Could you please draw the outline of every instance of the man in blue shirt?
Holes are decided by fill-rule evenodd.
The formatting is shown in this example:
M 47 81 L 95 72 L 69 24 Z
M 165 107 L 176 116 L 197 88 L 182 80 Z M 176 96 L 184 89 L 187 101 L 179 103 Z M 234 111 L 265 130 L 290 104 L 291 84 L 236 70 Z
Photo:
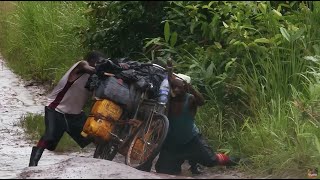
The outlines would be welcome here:
M 169 127 L 169 131 L 165 142 L 160 152 L 159 158 L 155 166 L 156 171 L 160 173 L 173 174 L 179 174 L 181 171 L 181 166 L 185 160 L 189 160 L 194 165 L 198 163 L 204 166 L 210 167 L 218 165 L 232 166 L 237 165 L 236 161 L 224 154 L 220 153 L 214 153 L 213 151 L 204 139 L 196 126 L 194 121 L 198 106 L 202 106 L 204 103 L 204 97 L 189 84 L 182 80 L 172 75 L 169 79 L 172 91 L 171 95 L 169 113 L 168 111 Z

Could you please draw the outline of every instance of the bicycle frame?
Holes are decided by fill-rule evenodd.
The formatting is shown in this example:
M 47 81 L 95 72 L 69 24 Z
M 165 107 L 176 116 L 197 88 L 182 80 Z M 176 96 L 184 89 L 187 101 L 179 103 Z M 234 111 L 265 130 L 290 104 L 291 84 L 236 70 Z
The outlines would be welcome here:
M 150 128 L 150 124 L 151 120 L 152 119 L 155 112 L 157 112 L 156 109 L 158 106 L 162 106 L 155 101 L 149 100 L 145 98 L 147 90 L 145 90 L 141 95 L 138 105 L 137 110 L 136 108 L 135 113 L 133 119 L 128 119 L 130 120 L 125 121 L 124 126 L 127 125 L 129 126 L 129 130 L 127 134 L 125 139 L 121 139 L 118 135 L 112 133 L 113 136 L 120 142 L 121 142 L 119 147 L 118 147 L 120 151 L 125 148 L 131 141 L 134 136 L 140 129 L 140 128 L 144 128 L 144 132 Z M 153 107 L 151 111 L 150 109 L 150 114 L 148 118 L 144 121 L 145 120 L 138 120 L 138 114 L 141 106 L 143 102 L 148 101 L 152 103 L 153 105 Z

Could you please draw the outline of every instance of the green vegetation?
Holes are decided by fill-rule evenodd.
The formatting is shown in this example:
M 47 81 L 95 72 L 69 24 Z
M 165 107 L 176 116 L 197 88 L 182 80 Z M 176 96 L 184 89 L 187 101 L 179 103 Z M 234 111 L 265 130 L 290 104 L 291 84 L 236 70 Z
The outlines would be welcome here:
M 27 79 L 32 79 L 37 81 L 49 83 L 58 81 L 69 67 L 70 65 L 83 56 L 85 50 L 81 47 L 80 40 L 76 35 L 78 26 L 85 26 L 87 22 L 82 15 L 85 6 L 83 2 L 47 2 L 43 3 L 35 2 L 1 2 L 7 6 L 16 9 L 12 12 L 4 11 L 0 12 L 2 18 L 0 22 L 3 26 L 0 31 L 4 35 L 0 37 L 1 44 L 0 45 L 1 53 L 9 63 L 10 67 L 18 74 Z
M 84 46 L 93 49 L 99 49 L 105 52 L 108 57 L 123 57 L 127 56 L 134 57 L 141 53 L 141 50 L 144 45 L 142 40 L 149 37 L 156 37 L 161 35 L 163 31 L 163 27 L 158 25 L 162 18 L 165 14 L 163 9 L 165 2 L 159 1 L 108 1 L 94 1 L 87 4 L 88 8 L 85 12 L 85 16 L 89 22 L 89 26 L 84 26 L 80 31 L 83 43 Z
M 42 114 L 31 114 L 29 113 L 22 117 L 20 121 L 20 125 L 25 131 L 28 136 L 27 138 L 32 141 L 34 145 L 38 143 L 37 142 L 44 133 L 45 132 L 44 119 L 44 118 Z M 58 152 L 72 151 L 76 150 L 80 150 L 80 148 L 77 144 L 70 136 L 65 133 L 62 138 L 57 147 L 55 151 Z
M 108 2 L 91 2 L 87 3 L 79 2 L 19 2 L 13 9 L 2 6 L 6 11 L 0 11 L 0 46 L 1 52 L 15 71 L 24 77 L 44 81 L 56 82 L 73 61 L 84 53 L 86 49 L 100 49 L 112 58 L 128 56 L 140 61 L 148 61 L 157 58 L 164 61 L 170 56 L 174 60 L 175 70 L 192 77 L 192 82 L 205 96 L 208 102 L 199 111 L 197 117 L 198 125 L 209 141 L 217 150 L 250 158 L 253 163 L 241 166 L 244 171 L 265 176 L 270 174 L 274 177 L 294 177 L 305 178 L 308 168 L 320 167 L 320 137 L 319 124 L 320 116 L 319 108 L 320 94 L 319 77 L 320 59 L 320 37 L 319 30 L 320 3 L 301 1 L 256 1 L 214 1 Z

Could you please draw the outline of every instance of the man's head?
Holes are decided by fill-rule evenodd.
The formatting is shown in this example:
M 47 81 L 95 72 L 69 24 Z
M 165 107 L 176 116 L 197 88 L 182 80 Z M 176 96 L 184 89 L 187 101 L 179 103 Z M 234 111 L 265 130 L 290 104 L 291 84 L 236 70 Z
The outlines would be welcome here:
M 104 54 L 100 53 L 102 52 L 96 51 L 92 51 L 88 53 L 87 53 L 85 57 L 84 56 L 84 60 L 86 60 L 89 64 L 91 66 L 95 67 L 96 63 L 104 59 L 105 59 Z
M 185 95 L 186 91 L 185 86 L 185 82 L 183 82 L 180 78 L 174 77 L 170 80 L 171 84 L 170 82 L 171 86 L 171 92 L 172 90 L 171 95 L 174 96 L 181 96 Z

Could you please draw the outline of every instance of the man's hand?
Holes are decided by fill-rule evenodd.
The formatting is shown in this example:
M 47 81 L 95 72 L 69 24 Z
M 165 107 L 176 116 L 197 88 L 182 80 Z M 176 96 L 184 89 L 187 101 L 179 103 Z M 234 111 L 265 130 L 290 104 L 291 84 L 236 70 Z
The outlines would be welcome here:
M 171 58 L 170 57 L 167 61 L 167 69 L 168 73 L 169 83 L 171 83 L 173 76 L 173 66 Z
M 110 76 L 114 77 L 115 75 L 111 73 L 104 72 L 104 75 L 108 76 L 112 77 Z
M 188 90 L 189 90 L 190 86 L 190 84 L 189 84 L 184 80 L 180 79 L 183 83 L 184 84 L 184 88 Z
M 172 59 L 170 57 L 167 61 L 167 68 L 172 68 L 173 66 Z
M 129 69 L 130 66 L 126 63 L 119 63 L 119 66 L 123 69 Z

